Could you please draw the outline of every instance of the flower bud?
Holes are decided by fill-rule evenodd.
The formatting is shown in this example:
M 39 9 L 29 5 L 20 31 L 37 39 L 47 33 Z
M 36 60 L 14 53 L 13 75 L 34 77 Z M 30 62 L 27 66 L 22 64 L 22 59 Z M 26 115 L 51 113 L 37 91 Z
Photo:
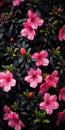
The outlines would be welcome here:
M 33 96 L 33 92 L 29 92 L 29 93 L 28 97 L 32 97 Z
M 22 47 L 21 49 L 20 47 L 20 54 L 26 55 L 25 54 L 27 53 L 26 49 Z
M 14 38 L 12 36 L 10 39 L 10 42 L 14 42 Z
M 57 10 L 58 13 L 61 13 L 62 11 L 61 7 L 60 9 L 59 7 Z

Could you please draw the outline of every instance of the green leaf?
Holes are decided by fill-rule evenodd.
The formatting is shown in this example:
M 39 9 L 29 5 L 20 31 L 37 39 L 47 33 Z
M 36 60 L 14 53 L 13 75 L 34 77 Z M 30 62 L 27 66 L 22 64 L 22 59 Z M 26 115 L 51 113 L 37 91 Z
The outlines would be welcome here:
M 15 53 L 20 49 L 17 48 L 15 48 L 13 52 Z
M 17 103 L 15 101 L 13 105 L 12 106 L 12 107 L 14 110 L 18 110 L 19 108 Z
M 46 114 L 45 110 L 42 114 L 42 115 L 45 119 Z
M 3 68 L 7 70 L 12 71 L 13 69 L 13 65 L 11 64 L 9 65 L 5 65 L 7 66 L 2 65 Z
M 46 119 L 45 118 L 42 122 L 46 123 L 50 123 L 50 120 Z
M 12 52 L 12 48 L 11 47 L 7 47 L 7 51 L 10 52 Z
M 28 96 L 28 92 L 23 92 L 23 93 L 27 98 Z
M 34 122 L 36 123 L 42 121 L 39 119 L 35 119 Z

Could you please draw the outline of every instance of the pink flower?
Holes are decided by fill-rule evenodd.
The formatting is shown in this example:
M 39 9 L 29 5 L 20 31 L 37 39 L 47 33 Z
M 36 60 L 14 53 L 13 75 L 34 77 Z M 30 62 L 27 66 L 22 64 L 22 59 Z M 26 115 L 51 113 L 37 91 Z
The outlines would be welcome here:
M 33 13 L 33 11 L 29 10 L 28 11 L 28 15 L 29 17 L 26 22 L 23 23 L 24 27 L 25 28 L 21 30 L 21 35 L 26 37 L 26 35 L 29 40 L 33 40 L 34 38 L 35 35 L 36 37 L 36 33 L 34 29 L 37 29 L 39 25 L 40 26 L 44 23 L 44 19 L 43 21 L 37 13 Z
M 43 50 L 42 51 L 34 53 L 32 56 L 33 58 L 37 60 L 36 65 L 39 66 L 41 65 L 46 66 L 49 64 L 49 60 L 46 58 L 48 55 L 47 51 Z
M 37 35 L 36 34 L 35 30 L 31 27 L 31 23 L 27 22 L 24 22 L 23 24 L 25 28 L 21 30 L 21 35 L 26 37 L 26 35 L 29 40 L 33 40 L 35 38 L 33 37 Z
M 49 83 L 47 82 L 45 82 L 41 84 L 40 87 L 39 93 L 42 94 L 48 91 L 50 86 L 49 87 Z
M 13 6 L 17 6 L 21 3 L 19 2 L 24 2 L 24 0 L 12 0 L 12 1 Z
M 59 106 L 59 105 L 56 100 L 57 99 L 56 95 L 50 95 L 49 93 L 45 93 L 44 96 L 44 101 L 40 103 L 39 107 L 40 107 L 41 110 L 45 109 L 47 113 L 48 114 L 52 114 L 53 110 L 53 109 L 57 109 Z
M 12 127 L 10 128 L 15 128 L 15 130 L 21 130 L 21 127 L 25 127 L 24 123 L 20 120 L 18 114 L 14 112 L 13 113 L 7 105 L 4 106 L 4 111 L 5 113 L 3 117 L 3 120 L 10 120 L 8 122 L 8 126 Z
M 54 70 L 56 71 L 53 71 L 51 75 L 49 74 L 47 75 L 45 81 L 48 82 L 50 87 L 53 86 L 55 89 L 56 87 L 56 86 L 59 80 L 58 73 L 58 71 Z
M 13 77 L 13 74 L 11 72 L 7 71 L 8 72 L 0 72 L 0 87 L 2 87 L 3 88 L 5 92 L 7 92 L 11 90 L 11 86 L 12 87 L 16 85 L 16 81 Z
M 17 113 L 13 112 L 14 113 L 11 113 L 9 118 L 8 125 L 9 126 L 12 128 L 15 128 L 15 130 L 21 130 L 21 127 L 25 127 L 25 126 L 21 120 L 19 120 L 19 117 Z
M 65 87 L 63 87 L 60 91 L 59 95 L 59 99 L 60 101 L 63 100 L 65 101 Z
M 58 38 L 60 41 L 65 40 L 65 25 L 63 25 L 63 27 L 59 30 L 59 34 Z
M 28 82 L 29 84 L 30 82 L 30 87 L 35 88 L 36 87 L 38 83 L 42 82 L 41 70 L 39 68 L 36 70 L 32 68 L 30 68 L 30 70 L 28 72 L 28 76 L 26 76 L 24 80 Z
M 32 10 L 28 10 L 28 17 L 30 17 L 26 20 L 31 23 L 31 27 L 34 29 L 37 29 L 39 27 L 37 26 L 42 26 L 42 25 L 44 22 L 44 20 L 40 18 L 40 16 L 35 12 L 34 14 Z
M 58 117 L 57 118 L 56 125 L 58 126 L 59 125 L 61 121 L 65 121 L 65 108 L 64 110 L 58 113 L 57 115 Z

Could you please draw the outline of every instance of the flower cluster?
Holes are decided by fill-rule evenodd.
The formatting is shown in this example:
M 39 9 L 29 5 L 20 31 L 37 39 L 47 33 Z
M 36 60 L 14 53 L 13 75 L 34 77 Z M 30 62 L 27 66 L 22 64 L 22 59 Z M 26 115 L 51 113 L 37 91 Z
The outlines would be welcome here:
M 38 129 L 45 130 L 64 130 L 65 128 L 65 123 L 64 125 L 65 119 L 65 16 L 65 1 L 63 0 L 9 0 L 0 0 L 0 130 L 22 130 L 40 130 Z
M 30 68 L 30 70 L 26 73 L 28 73 L 28 77 L 27 75 L 24 80 L 28 82 L 29 84 L 30 82 L 30 87 L 34 88 L 37 87 L 37 83 L 41 83 L 42 81 L 41 70 L 39 68 L 36 70 L 32 68 Z
M 35 12 L 35 14 L 32 10 L 28 10 L 28 17 L 27 21 L 23 23 L 24 29 L 21 30 L 21 35 L 24 36 L 28 36 L 26 37 L 30 40 L 33 40 L 35 38 L 33 37 L 37 35 L 36 34 L 35 30 L 37 30 L 38 26 L 42 26 L 42 25 L 44 22 L 44 20 L 39 17 L 41 16 L 37 15 L 39 14 Z

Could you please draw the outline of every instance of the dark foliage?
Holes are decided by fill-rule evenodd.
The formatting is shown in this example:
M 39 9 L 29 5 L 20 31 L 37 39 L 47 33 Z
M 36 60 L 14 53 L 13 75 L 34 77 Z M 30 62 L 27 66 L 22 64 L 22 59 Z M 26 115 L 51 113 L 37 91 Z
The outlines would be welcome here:
M 60 103 L 60 108 L 54 112 L 53 112 L 52 116 L 50 116 L 46 115 L 45 118 L 49 119 L 50 123 L 37 122 L 33 121 L 36 119 L 36 114 L 35 112 L 36 110 L 41 112 L 39 108 L 39 103 L 40 103 L 42 99 L 42 95 L 38 94 L 39 92 L 39 87 L 32 89 L 29 85 L 29 84 L 24 81 L 24 77 L 27 75 L 27 71 L 28 71 L 30 67 L 32 67 L 36 69 L 35 63 L 36 61 L 32 58 L 32 54 L 35 52 L 40 51 L 43 49 L 48 51 L 49 55 L 48 58 L 50 62 L 48 66 L 46 67 L 40 67 L 43 72 L 46 73 L 52 73 L 53 70 L 58 70 L 59 74 L 59 78 L 60 78 L 57 89 L 53 89 L 49 90 L 49 93 L 54 93 L 58 95 L 60 88 L 62 88 L 65 84 L 65 41 L 59 42 L 58 37 L 59 30 L 65 23 L 65 0 L 26 0 L 18 6 L 13 8 L 11 0 L 5 0 L 5 4 L 4 2 L 0 8 L 0 71 L 9 70 L 7 69 L 11 70 L 17 82 L 16 86 L 9 91 L 8 93 L 4 92 L 0 89 L 0 130 L 13 130 L 12 128 L 8 127 L 7 122 L 8 121 L 3 121 L 3 115 L 4 113 L 3 108 L 5 104 L 9 106 L 12 110 L 17 112 L 18 113 L 20 118 L 24 123 L 26 127 L 21 129 L 24 130 L 51 130 L 64 130 L 64 122 L 61 122 L 60 126 L 58 127 L 55 125 L 57 112 L 62 111 L 65 107 L 65 103 L 64 101 Z M 31 41 L 21 35 L 20 32 L 23 27 L 22 23 L 27 20 L 27 15 L 28 9 L 32 9 L 34 11 L 38 12 L 42 18 L 43 20 L 44 18 L 45 23 L 43 26 L 39 27 L 36 33 L 37 34 L 34 39 L 35 40 Z M 21 47 L 23 47 L 27 50 L 27 55 L 21 55 L 19 51 Z M 33 93 L 32 97 L 28 96 L 31 91 Z M 57 12 L 58 8 L 61 8 L 62 10 L 61 12 Z M 57 50 L 57 48 L 59 45 L 61 49 Z M 10 67 L 8 69 L 7 65 L 8 66 Z

